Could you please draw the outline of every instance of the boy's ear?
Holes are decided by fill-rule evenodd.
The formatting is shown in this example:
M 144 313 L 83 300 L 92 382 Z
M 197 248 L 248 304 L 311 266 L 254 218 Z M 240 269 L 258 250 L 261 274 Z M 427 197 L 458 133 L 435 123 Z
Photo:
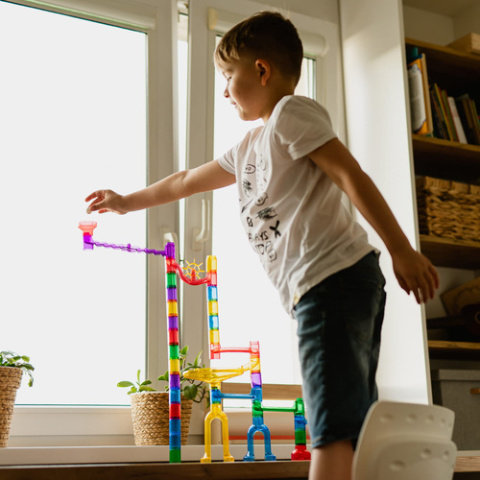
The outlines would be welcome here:
M 260 77 L 262 86 L 265 86 L 271 75 L 271 66 L 269 62 L 263 59 L 257 59 L 255 62 L 255 66 Z

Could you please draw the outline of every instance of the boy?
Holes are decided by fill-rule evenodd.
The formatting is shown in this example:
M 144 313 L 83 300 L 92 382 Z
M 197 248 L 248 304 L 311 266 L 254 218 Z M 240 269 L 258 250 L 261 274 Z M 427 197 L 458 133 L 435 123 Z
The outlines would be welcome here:
M 299 348 L 310 433 L 314 447 L 309 476 L 310 480 L 350 480 L 354 446 L 368 408 L 377 398 L 375 380 L 385 299 L 384 280 L 378 264 L 378 254 L 368 242 L 364 230 L 353 220 L 341 201 L 342 190 L 378 233 L 388 248 L 399 284 L 408 293 L 413 292 L 418 303 L 432 298 L 439 283 L 436 270 L 424 256 L 413 250 L 379 191 L 333 132 L 327 112 L 316 101 L 292 95 L 300 75 L 303 49 L 295 27 L 278 13 L 263 12 L 244 20 L 225 35 L 215 51 L 215 64 L 228 81 L 224 94 L 244 120 L 263 119 L 264 126 L 250 131 L 240 143 L 220 158 L 194 169 L 176 173 L 140 191 L 124 196 L 109 190 L 98 190 L 85 199 L 91 202 L 87 211 L 125 213 L 162 204 L 236 183 L 240 200 L 241 219 L 253 247 L 279 293 L 284 306 L 298 321 Z

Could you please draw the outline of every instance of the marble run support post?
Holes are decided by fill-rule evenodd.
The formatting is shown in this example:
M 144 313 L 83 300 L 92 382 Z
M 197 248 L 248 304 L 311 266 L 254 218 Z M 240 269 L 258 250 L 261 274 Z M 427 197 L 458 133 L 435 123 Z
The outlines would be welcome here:
M 166 281 L 168 335 L 169 337 L 169 449 L 169 459 L 170 463 L 181 463 L 181 398 L 180 375 L 179 336 L 179 331 L 177 293 L 177 273 L 175 257 L 175 245 L 172 243 L 167 243 L 165 247 Z
M 259 403 L 254 404 L 254 411 L 256 410 L 276 412 L 294 412 L 295 437 L 295 448 L 291 455 L 291 460 L 297 461 L 298 460 L 310 460 L 311 456 L 310 452 L 306 448 L 306 423 L 304 402 L 302 398 L 297 398 L 295 401 L 294 407 L 290 408 L 286 407 L 266 407 Z
M 247 433 L 247 453 L 244 457 L 244 461 L 255 461 L 254 450 L 254 436 L 257 432 L 261 432 L 264 438 L 265 456 L 265 461 L 276 461 L 276 456 L 272 454 L 271 441 L 270 429 L 265 425 L 264 420 L 263 411 L 261 407 L 263 398 L 262 381 L 260 363 L 259 341 L 250 341 L 250 348 L 251 378 L 252 412 L 252 424 Z
M 217 261 L 215 256 L 207 256 L 207 276 L 208 280 L 207 289 L 207 296 L 209 331 L 210 359 L 220 359 L 219 319 L 218 312 L 217 272 Z

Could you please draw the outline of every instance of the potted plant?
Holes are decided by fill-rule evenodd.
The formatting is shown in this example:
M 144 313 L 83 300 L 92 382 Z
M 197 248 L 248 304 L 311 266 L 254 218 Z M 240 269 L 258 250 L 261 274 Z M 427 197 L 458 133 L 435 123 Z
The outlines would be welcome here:
M 158 391 L 152 387 L 152 381 L 148 379 L 141 381 L 140 377 L 141 373 L 138 369 L 136 382 L 122 381 L 117 384 L 118 387 L 129 388 L 128 394 L 131 395 L 132 415 L 135 445 L 169 445 L 169 388 L 168 384 L 169 376 L 168 370 L 156 380 L 168 382 L 164 391 Z M 183 373 L 190 369 L 204 367 L 201 363 L 201 351 L 196 357 L 192 364 L 187 361 L 189 347 L 185 346 L 179 353 L 180 362 L 181 402 L 181 424 L 182 444 L 185 445 L 187 441 L 189 426 L 193 403 L 209 402 L 209 391 L 207 386 L 200 382 L 184 378 Z
M 17 390 L 20 386 L 22 378 L 24 372 L 28 374 L 29 378 L 28 386 L 33 386 L 33 372 L 34 368 L 30 363 L 30 357 L 19 355 L 10 351 L 1 351 L 0 354 L 0 447 L 6 447 L 8 442 L 16 395 Z

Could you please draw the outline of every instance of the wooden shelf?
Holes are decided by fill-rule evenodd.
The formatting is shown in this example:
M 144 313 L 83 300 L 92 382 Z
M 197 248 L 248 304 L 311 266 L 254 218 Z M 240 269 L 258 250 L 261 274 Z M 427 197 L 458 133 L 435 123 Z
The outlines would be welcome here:
M 217 463 L 207 464 L 127 464 L 105 465 L 88 465 L 82 466 L 76 465 L 24 466 L 6 467 L 1 469 L 2 480 L 21 480 L 27 478 L 34 478 L 38 480 L 93 480 L 97 479 L 108 480 L 130 480 L 134 478 L 167 478 L 171 480 L 198 479 L 223 480 L 227 478 L 231 480 L 247 480 L 274 479 L 307 480 L 308 476 L 309 462 L 290 462 L 278 461 L 276 462 L 236 462 L 232 464 Z M 480 455 L 475 451 L 458 452 L 454 471 L 459 473 L 480 471 Z
M 413 134 L 412 139 L 416 174 L 449 179 L 468 183 L 472 183 L 480 181 L 480 146 L 476 145 L 467 144 L 441 139 L 425 137 Z
M 442 340 L 429 340 L 428 345 L 429 353 L 431 358 L 456 359 L 461 359 L 480 360 L 480 343 L 468 342 L 461 342 Z
M 276 462 L 244 462 L 203 464 L 199 463 L 163 464 L 126 464 L 100 465 L 28 466 L 22 467 L 17 466 L 3 468 L 0 475 L 3 480 L 19 480 L 28 478 L 38 480 L 90 480 L 94 479 L 111 480 L 130 480 L 136 478 L 153 479 L 153 478 L 174 480 L 197 479 L 222 480 L 226 479 L 235 480 L 283 479 L 298 480 L 307 480 L 310 462 L 304 461 L 293 462 L 289 461 L 278 461 Z
M 463 241 L 425 235 L 420 235 L 421 252 L 437 266 L 475 270 L 480 268 L 480 242 Z
M 480 452 L 476 451 L 458 451 L 455 467 L 455 472 L 480 472 Z
M 440 46 L 426 42 L 407 38 L 406 45 L 412 47 L 418 47 L 419 51 L 426 54 L 428 75 L 431 80 L 438 83 L 444 88 L 448 90 L 450 95 L 460 95 L 468 91 L 478 91 L 478 85 L 480 81 L 480 56 L 467 53 L 447 47 Z

